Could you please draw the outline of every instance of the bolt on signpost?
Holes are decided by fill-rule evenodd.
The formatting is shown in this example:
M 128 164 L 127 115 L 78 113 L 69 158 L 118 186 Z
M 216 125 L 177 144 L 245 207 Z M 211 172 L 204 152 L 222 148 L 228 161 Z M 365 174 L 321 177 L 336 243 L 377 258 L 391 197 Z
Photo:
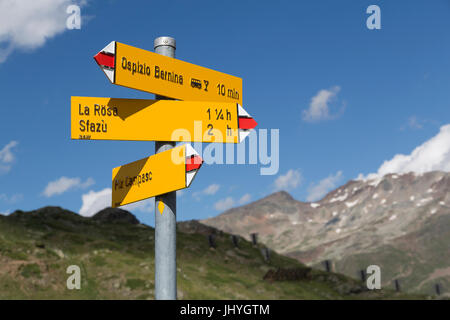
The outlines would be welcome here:
M 112 172 L 112 208 L 153 197 L 155 197 L 155 299 L 177 299 L 176 269 L 176 191 L 190 186 L 203 161 L 200 155 L 188 144 L 175 147 L 175 142 L 196 142 L 241 143 L 257 124 L 242 106 L 242 79 L 223 73 L 175 59 L 176 39 L 169 37 L 159 37 L 154 40 L 155 53 L 113 41 L 93 57 L 111 83 L 155 94 L 155 100 L 145 99 L 127 99 L 71 96 L 71 138 L 85 140 L 124 140 L 155 141 L 155 154 L 151 156 L 114 168 Z M 185 101 L 169 100 L 178 99 Z

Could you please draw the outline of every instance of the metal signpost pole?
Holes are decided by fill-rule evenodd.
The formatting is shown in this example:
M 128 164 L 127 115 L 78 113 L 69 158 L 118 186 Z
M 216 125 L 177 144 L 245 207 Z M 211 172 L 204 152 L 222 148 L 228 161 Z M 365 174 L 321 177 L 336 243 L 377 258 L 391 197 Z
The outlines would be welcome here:
M 155 197 L 155 299 L 160 300 L 176 300 L 177 296 L 176 267 L 176 191 Z M 159 37 L 154 40 L 154 47 L 155 53 L 175 58 L 176 43 L 174 38 L 168 37 Z M 175 142 L 155 141 L 155 154 L 168 150 L 175 147 Z M 167 99 L 166 97 L 155 95 L 155 99 Z

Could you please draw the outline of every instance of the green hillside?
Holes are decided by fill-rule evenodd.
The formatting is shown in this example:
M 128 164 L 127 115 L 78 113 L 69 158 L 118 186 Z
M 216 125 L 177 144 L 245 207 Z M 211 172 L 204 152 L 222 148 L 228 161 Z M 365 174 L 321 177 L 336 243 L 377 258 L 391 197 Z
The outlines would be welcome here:
M 154 229 L 136 222 L 133 216 L 123 211 L 113 214 L 86 218 L 58 207 L 46 207 L 32 212 L 17 211 L 8 216 L 0 216 L 0 299 L 154 299 Z M 272 253 L 269 262 L 265 262 L 259 248 L 240 238 L 239 248 L 234 248 L 229 234 L 217 232 L 213 229 L 194 222 L 179 223 L 177 237 L 178 299 L 330 299 L 427 298 L 423 296 L 408 296 L 386 290 L 366 291 L 360 282 L 341 275 L 311 270 L 293 259 Z M 66 285 L 68 265 L 78 265 L 82 271 L 81 290 L 67 290 Z M 296 270 L 301 276 L 295 280 L 273 281 L 263 280 L 268 270 Z M 214 231 L 217 249 L 210 249 L 206 235 Z

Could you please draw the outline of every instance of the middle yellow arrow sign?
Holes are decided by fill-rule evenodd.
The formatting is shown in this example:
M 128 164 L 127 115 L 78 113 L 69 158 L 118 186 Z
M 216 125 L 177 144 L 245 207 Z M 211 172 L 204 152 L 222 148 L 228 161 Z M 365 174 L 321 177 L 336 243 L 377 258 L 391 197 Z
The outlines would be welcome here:
M 238 103 L 222 102 L 188 101 L 128 99 L 92 97 L 71 97 L 71 139 L 111 140 L 165 141 L 186 142 L 206 142 L 229 143 L 240 143 L 257 124 L 251 116 Z

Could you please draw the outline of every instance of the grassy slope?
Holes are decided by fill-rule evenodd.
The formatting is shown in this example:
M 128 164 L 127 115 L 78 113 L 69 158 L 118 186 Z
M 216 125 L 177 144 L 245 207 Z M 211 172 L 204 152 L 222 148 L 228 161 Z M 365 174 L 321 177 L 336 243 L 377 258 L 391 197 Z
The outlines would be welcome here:
M 154 299 L 154 230 L 148 226 L 119 223 L 100 223 L 67 211 L 63 214 L 51 214 L 44 211 L 39 214 L 23 213 L 7 217 L 0 216 L 0 299 Z M 217 235 L 217 249 L 209 249 L 205 235 L 177 232 L 178 299 L 356 299 L 379 298 L 424 298 L 400 295 L 390 291 L 362 292 L 355 294 L 349 294 L 350 289 L 360 289 L 361 283 L 337 274 L 330 274 L 314 270 L 310 280 L 269 282 L 261 279 L 269 269 L 297 267 L 304 268 L 304 266 L 292 259 L 272 253 L 270 264 L 263 261 L 260 250 L 241 238 L 239 249 L 234 249 L 228 234 Z M 82 290 L 67 290 L 66 285 L 67 276 L 66 268 L 72 264 L 80 265 L 82 275 Z

